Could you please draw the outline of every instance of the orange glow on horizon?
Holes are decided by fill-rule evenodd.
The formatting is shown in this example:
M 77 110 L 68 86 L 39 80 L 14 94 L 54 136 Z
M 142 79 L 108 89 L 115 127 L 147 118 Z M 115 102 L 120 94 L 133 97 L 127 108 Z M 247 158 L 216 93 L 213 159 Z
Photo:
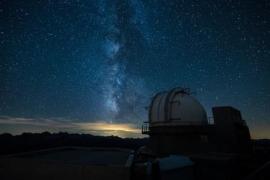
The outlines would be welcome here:
M 76 123 L 76 125 L 78 125 L 83 129 L 99 130 L 102 131 L 121 131 L 136 132 L 134 133 L 140 132 L 140 129 L 136 128 L 135 128 L 133 124 L 117 123 L 113 124 L 115 123 L 98 122 L 94 122 L 96 123 Z
M 141 133 L 141 129 L 136 127 L 134 124 L 128 123 L 117 123 L 99 122 L 91 122 L 87 123 L 82 122 L 84 123 L 75 123 L 74 125 L 78 126 L 78 128 L 86 132 L 90 132 L 99 135 L 99 134 L 108 135 L 113 135 L 123 137 L 144 137 Z

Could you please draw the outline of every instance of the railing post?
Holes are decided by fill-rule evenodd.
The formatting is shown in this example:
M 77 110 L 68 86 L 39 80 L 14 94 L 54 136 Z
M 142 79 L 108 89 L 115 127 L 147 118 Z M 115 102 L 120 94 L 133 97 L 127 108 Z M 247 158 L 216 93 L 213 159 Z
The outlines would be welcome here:
M 148 134 L 149 132 L 149 123 L 148 122 L 144 122 L 142 126 L 142 134 Z

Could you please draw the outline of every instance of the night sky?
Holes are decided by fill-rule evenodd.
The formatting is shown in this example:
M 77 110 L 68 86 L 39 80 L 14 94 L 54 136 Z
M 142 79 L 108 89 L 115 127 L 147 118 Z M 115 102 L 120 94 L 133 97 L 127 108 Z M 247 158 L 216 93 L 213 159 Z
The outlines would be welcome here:
M 209 117 L 212 117 L 211 106 L 231 105 L 239 109 L 250 127 L 253 138 L 270 138 L 270 0 L 245 0 L 241 1 L 229 0 L 218 1 L 206 0 L 90 0 L 0 0 L 0 133 L 6 132 L 16 134 L 24 132 L 34 132 L 49 131 L 54 132 L 63 131 L 104 135 L 117 135 L 125 137 L 139 137 L 141 123 L 147 120 L 147 107 L 155 93 L 177 87 L 185 87 L 189 88 L 206 109 Z

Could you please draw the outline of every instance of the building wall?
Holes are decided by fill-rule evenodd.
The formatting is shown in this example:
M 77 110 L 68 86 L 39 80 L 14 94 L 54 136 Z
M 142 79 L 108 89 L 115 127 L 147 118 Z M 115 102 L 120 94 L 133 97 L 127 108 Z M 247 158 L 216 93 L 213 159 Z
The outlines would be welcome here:
M 241 116 L 241 115 L 240 111 L 234 108 L 230 107 L 215 107 L 213 108 L 213 112 L 215 127 L 215 134 L 214 138 L 215 140 L 214 142 L 217 146 L 217 151 L 233 153 L 250 153 L 251 149 L 251 146 L 249 130 Z
M 251 152 L 251 144 L 249 130 L 241 116 L 241 112 L 236 109 L 231 107 L 214 107 L 213 110 L 214 120 L 214 124 L 208 125 L 178 125 L 169 123 L 165 123 L 158 126 L 150 124 L 149 130 L 150 140 L 149 147 L 157 154 L 189 154 L 209 152 L 236 153 L 247 154 Z
M 213 126 L 185 126 L 187 127 L 179 126 L 176 126 L 172 127 L 150 127 L 150 132 L 151 132 L 150 136 L 149 147 L 157 154 L 164 154 L 162 155 L 171 154 L 187 154 L 205 152 L 209 151 L 211 149 L 210 146 L 208 138 L 209 134 L 207 134 L 211 131 L 212 127 Z

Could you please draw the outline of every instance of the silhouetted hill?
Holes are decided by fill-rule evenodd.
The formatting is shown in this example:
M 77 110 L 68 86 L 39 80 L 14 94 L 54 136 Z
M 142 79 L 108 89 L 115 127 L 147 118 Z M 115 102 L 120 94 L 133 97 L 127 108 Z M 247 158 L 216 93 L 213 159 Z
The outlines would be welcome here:
M 142 138 L 144 139 L 136 138 L 122 138 L 114 136 L 96 136 L 88 134 L 71 134 L 63 132 L 55 133 L 44 132 L 42 133 L 24 133 L 20 135 L 16 135 L 14 136 L 10 134 L 6 133 L 0 135 L 0 154 L 9 154 L 29 151 L 42 149 L 55 147 L 66 146 L 74 146 L 95 147 L 116 147 L 134 149 L 134 150 L 146 144 L 149 138 Z

